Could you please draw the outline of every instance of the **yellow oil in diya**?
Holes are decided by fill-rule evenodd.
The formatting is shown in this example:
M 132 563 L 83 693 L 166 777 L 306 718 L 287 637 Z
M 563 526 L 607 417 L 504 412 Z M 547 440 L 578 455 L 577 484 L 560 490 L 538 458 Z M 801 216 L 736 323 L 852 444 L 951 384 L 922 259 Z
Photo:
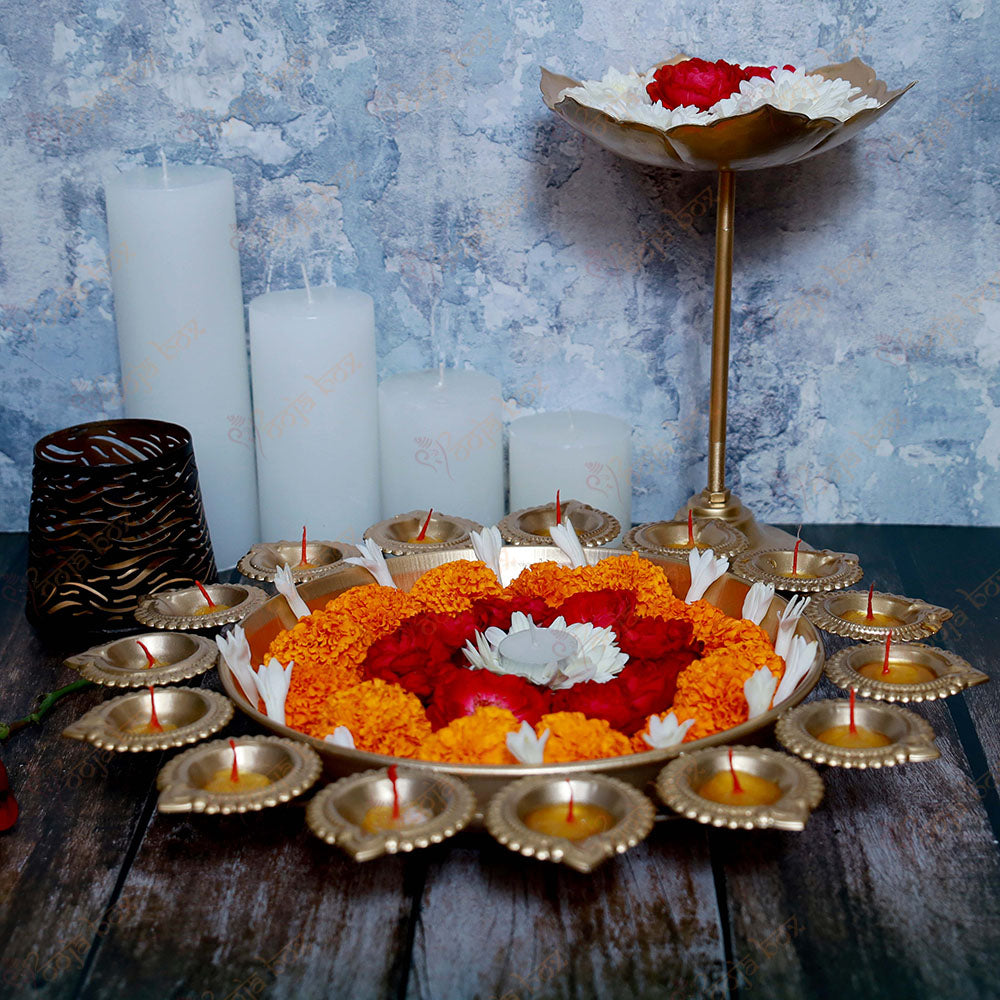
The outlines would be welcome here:
M 894 628 L 904 624 L 903 620 L 895 616 L 879 613 L 873 611 L 873 599 L 874 585 L 872 584 L 869 590 L 866 612 L 859 609 L 850 609 L 838 614 L 840 618 L 851 623 L 868 625 L 878 627 Z
M 428 528 L 433 512 L 433 508 L 430 508 L 426 518 L 419 532 L 410 542 L 417 544 L 434 544 L 443 540 L 432 535 L 428 535 Z
M 169 723 L 161 724 L 157 716 L 155 702 L 154 688 L 150 685 L 149 690 L 151 703 L 149 720 L 141 723 L 134 723 L 124 728 L 125 732 L 131 735 L 149 735 L 172 731 L 178 728 L 175 724 Z
M 431 812 L 415 804 L 401 806 L 398 789 L 398 774 L 396 766 L 392 764 L 387 771 L 392 786 L 393 796 L 392 804 L 382 804 L 371 807 L 366 813 L 361 822 L 361 827 L 365 832 L 372 833 L 405 829 L 427 821 L 434 816 Z
M 749 772 L 738 770 L 733 766 L 732 750 L 729 750 L 729 770 L 717 772 L 697 789 L 698 794 L 702 797 L 721 804 L 742 806 L 769 805 L 779 800 L 783 794 L 781 789 L 776 783 Z
M 554 803 L 539 807 L 528 813 L 522 821 L 530 829 L 544 835 L 561 837 L 574 841 L 583 840 L 589 837 L 609 830 L 616 825 L 615 817 L 608 811 L 599 806 L 589 803 L 575 804 L 573 796 L 571 785 L 569 803 Z
M 892 741 L 883 733 L 855 724 L 855 688 L 850 690 L 850 720 L 848 725 L 837 725 L 827 728 L 816 735 L 817 739 L 830 745 L 846 748 L 875 748 L 889 745 Z
M 218 604 L 213 602 L 206 589 L 201 582 L 196 580 L 195 582 L 198 588 L 201 592 L 206 602 L 206 607 L 197 609 L 192 613 L 196 616 L 203 616 L 230 609 L 231 605 Z
M 884 668 L 884 663 L 876 662 L 867 663 L 858 668 L 858 673 L 867 678 L 894 684 L 915 684 L 935 680 L 937 675 L 927 667 L 917 663 L 890 659 L 887 672 Z
M 258 790 L 271 784 L 271 780 L 266 775 L 251 771 L 240 770 L 237 761 L 235 741 L 230 738 L 229 742 L 233 753 L 232 767 L 216 770 L 202 788 L 206 791 L 217 794 L 228 794 Z

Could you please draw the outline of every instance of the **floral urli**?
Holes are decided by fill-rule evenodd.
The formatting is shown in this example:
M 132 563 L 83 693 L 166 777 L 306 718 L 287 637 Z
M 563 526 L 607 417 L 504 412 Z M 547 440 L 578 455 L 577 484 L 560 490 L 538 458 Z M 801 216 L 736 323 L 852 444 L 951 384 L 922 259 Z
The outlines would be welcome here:
M 731 619 L 703 600 L 687 605 L 673 594 L 662 568 L 636 555 L 606 558 L 595 565 L 573 570 L 552 562 L 534 564 L 503 589 L 484 564 L 457 559 L 425 573 L 407 595 L 376 584 L 348 591 L 273 640 L 268 656 L 295 663 L 286 708 L 288 724 L 320 739 L 346 724 L 360 750 L 451 762 L 515 763 L 504 742 L 525 720 L 539 732 L 551 730 L 545 760 L 596 759 L 649 749 L 640 737 L 651 716 L 674 710 L 679 721 L 695 718 L 688 740 L 731 727 L 747 719 L 742 683 L 762 665 L 780 677 L 783 666 L 765 632 L 751 622 Z M 614 677 L 603 682 L 587 681 L 555 690 L 513 675 L 472 668 L 462 649 L 489 628 L 510 629 L 515 613 L 530 615 L 536 626 L 550 626 L 555 619 L 607 628 L 628 661 Z

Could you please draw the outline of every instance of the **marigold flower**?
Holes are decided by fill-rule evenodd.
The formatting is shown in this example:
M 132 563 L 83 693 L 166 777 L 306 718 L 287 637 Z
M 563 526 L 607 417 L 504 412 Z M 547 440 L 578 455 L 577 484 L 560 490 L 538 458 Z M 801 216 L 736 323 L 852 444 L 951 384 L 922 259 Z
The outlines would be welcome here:
M 584 590 L 616 589 L 634 592 L 637 597 L 637 613 L 641 615 L 651 615 L 669 618 L 684 617 L 685 603 L 674 595 L 666 574 L 662 567 L 633 552 L 626 556 L 609 557 L 578 571 Z
M 453 560 L 428 570 L 415 582 L 409 593 L 411 597 L 418 602 L 423 610 L 455 614 L 468 610 L 479 599 L 503 596 L 503 589 L 492 571 L 483 562 L 468 560 Z
M 553 561 L 547 561 L 528 566 L 505 588 L 510 595 L 525 597 L 542 597 L 550 607 L 558 606 L 568 597 L 588 588 L 579 576 L 579 571 Z
M 580 712 L 558 712 L 542 716 L 535 728 L 539 737 L 547 728 L 551 733 L 545 748 L 545 763 L 556 763 L 596 759 L 626 755 L 632 752 L 631 741 L 625 734 L 613 729 L 605 719 L 589 718 Z
M 420 759 L 444 761 L 452 763 L 493 764 L 513 764 L 517 762 L 506 745 L 507 733 L 519 731 L 520 722 L 511 711 L 494 706 L 481 706 L 471 715 L 455 719 L 448 725 L 424 739 L 414 755 Z

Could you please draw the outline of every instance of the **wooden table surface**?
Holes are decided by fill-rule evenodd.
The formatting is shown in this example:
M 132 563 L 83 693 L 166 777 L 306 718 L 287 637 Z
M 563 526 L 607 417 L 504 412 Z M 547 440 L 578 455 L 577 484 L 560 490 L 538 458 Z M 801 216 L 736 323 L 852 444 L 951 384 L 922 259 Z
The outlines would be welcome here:
M 536 1000 L 589 997 L 952 998 L 1000 997 L 1000 806 L 996 783 L 1000 761 L 1000 685 L 993 681 L 961 695 L 915 708 L 936 730 L 941 759 L 872 772 L 825 769 L 826 797 L 803 833 L 719 831 L 677 818 L 659 822 L 647 841 L 588 876 L 520 858 L 477 833 L 413 855 L 356 864 L 306 831 L 302 802 L 244 817 L 157 815 L 155 777 L 167 754 L 111 754 L 59 736 L 62 728 L 108 694 L 91 688 L 63 700 L 41 726 L 15 732 L 0 748 L 22 811 L 18 824 L 0 839 L 0 997 L 222 1000 L 227 997 Z M 857 552 L 876 589 L 922 598 L 956 610 L 956 618 L 930 642 L 944 646 L 993 675 L 1000 637 L 1000 528 L 806 526 L 802 534 L 813 545 Z M 30 712 L 37 695 L 75 677 L 38 639 L 23 615 L 25 535 L 0 535 L 1 720 Z M 812 697 L 840 694 L 825 679 Z M 238 717 L 229 732 L 250 732 L 250 723 Z M 844 643 L 826 636 L 828 655 Z

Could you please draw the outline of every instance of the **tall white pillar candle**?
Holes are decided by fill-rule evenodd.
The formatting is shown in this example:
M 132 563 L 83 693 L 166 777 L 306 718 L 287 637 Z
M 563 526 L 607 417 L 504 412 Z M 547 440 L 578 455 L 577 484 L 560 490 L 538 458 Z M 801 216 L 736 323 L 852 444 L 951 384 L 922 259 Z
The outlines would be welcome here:
M 201 490 L 218 567 L 231 567 L 259 536 L 248 361 L 239 260 L 233 241 L 236 221 L 232 176 L 226 169 L 201 166 L 176 166 L 168 168 L 138 169 L 107 179 L 105 188 L 110 245 L 119 249 L 112 257 L 112 284 L 120 355 L 125 416 L 169 420 L 188 428 L 192 435 Z
M 384 379 L 379 388 L 383 518 L 416 509 L 434 508 L 444 513 L 470 518 L 488 526 L 496 523 L 503 515 L 503 449 L 501 385 L 497 379 L 475 371 L 443 369 L 402 374 Z
M 565 411 L 523 417 L 512 422 L 509 431 L 510 506 L 511 511 L 554 502 L 557 488 L 563 500 L 575 499 L 612 514 L 618 519 L 624 533 L 631 525 L 631 428 L 625 421 L 611 416 L 585 411 Z
M 262 531 L 266 540 L 293 538 L 303 525 L 313 537 L 358 542 L 366 528 L 380 519 L 378 446 L 378 413 L 373 300 L 366 292 L 344 288 L 320 287 L 312 289 L 271 292 L 252 299 L 249 309 L 254 413 L 258 442 L 258 478 Z

